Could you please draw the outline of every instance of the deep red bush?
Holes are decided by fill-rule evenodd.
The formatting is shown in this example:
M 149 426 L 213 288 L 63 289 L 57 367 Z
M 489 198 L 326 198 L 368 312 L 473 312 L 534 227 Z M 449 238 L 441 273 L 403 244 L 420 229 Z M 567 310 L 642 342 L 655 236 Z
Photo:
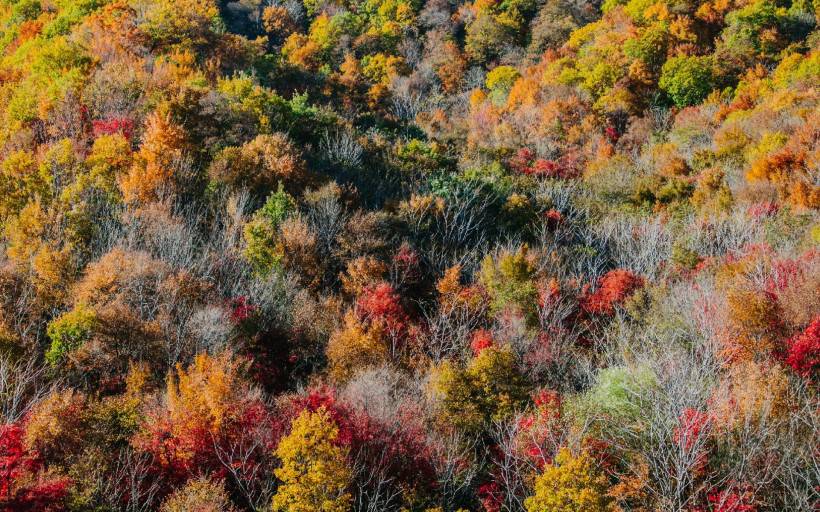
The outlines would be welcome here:
M 356 312 L 362 320 L 381 323 L 391 334 L 405 333 L 408 327 L 408 317 L 401 303 L 401 298 L 389 283 L 383 282 L 366 288 L 358 299 L 356 306 Z
M 70 483 L 69 478 L 47 478 L 38 473 L 44 466 L 38 454 L 27 449 L 23 441 L 25 430 L 20 424 L 7 424 L 0 427 L 0 511 L 7 512 L 29 511 L 34 512 L 56 512 L 64 509 L 64 503 Z
M 795 372 L 805 378 L 816 378 L 820 369 L 820 316 L 818 316 L 812 322 L 803 332 L 791 338 L 787 343 L 787 348 L 786 363 L 793 368 Z
M 601 315 L 613 315 L 615 306 L 621 304 L 634 292 L 644 286 L 644 279 L 625 269 L 617 269 L 608 272 L 598 280 L 598 289 L 593 293 L 586 292 L 580 299 L 582 309 L 587 313 Z
M 92 121 L 93 132 L 95 137 L 106 135 L 120 134 L 124 137 L 129 140 L 132 138 L 134 129 L 134 122 L 132 119 L 124 118 L 111 118 L 109 119 Z

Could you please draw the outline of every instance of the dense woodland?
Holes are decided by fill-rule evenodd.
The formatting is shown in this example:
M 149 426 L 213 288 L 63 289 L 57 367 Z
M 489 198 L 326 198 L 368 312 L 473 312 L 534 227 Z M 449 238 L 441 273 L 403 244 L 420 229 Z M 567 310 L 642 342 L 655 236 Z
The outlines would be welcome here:
M 0 511 L 111 512 L 767 512 L 820 510 L 820 0 L 0 0 Z

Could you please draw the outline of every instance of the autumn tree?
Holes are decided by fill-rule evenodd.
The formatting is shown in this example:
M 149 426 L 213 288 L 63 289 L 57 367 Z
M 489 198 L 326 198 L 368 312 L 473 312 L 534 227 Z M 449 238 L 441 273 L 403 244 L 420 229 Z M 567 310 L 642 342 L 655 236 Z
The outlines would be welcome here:
M 260 135 L 239 148 L 233 147 L 223 149 L 209 167 L 210 178 L 215 182 L 224 184 L 233 189 L 246 188 L 263 193 L 273 190 L 277 183 L 286 183 L 290 189 L 303 182 L 305 178 L 305 165 L 298 151 L 286 135 L 281 132 L 268 135 Z
M 606 477 L 598 471 L 595 460 L 588 454 L 582 453 L 574 457 L 568 448 L 564 448 L 558 454 L 554 463 L 548 466 L 543 473 L 536 478 L 534 495 L 526 499 L 525 504 L 527 512 L 603 512 L 612 510 L 612 500 L 607 496 L 609 484 Z
M 176 171 L 183 165 L 183 159 L 185 155 L 186 137 L 184 130 L 172 121 L 170 114 L 154 112 L 147 119 L 144 137 L 140 149 L 135 156 L 134 163 L 127 175 L 123 176 L 120 182 L 120 188 L 126 201 L 142 203 L 155 200 L 175 190 Z
M 434 395 L 438 395 L 441 414 L 447 422 L 471 432 L 479 432 L 494 422 L 508 417 L 527 399 L 527 387 L 525 379 L 519 374 L 515 365 L 515 356 L 508 346 L 497 347 L 491 346 L 480 351 L 463 369 L 450 362 L 446 361 L 433 371 L 431 384 Z
M 261 416 L 264 409 L 260 396 L 243 375 L 242 362 L 227 352 L 213 356 L 203 353 L 196 356 L 190 366 L 186 368 L 180 365 L 167 378 L 164 400 L 148 412 L 145 422 L 135 439 L 135 446 L 154 455 L 158 467 L 173 481 L 179 482 L 202 471 L 213 471 L 222 467 L 220 456 L 242 432 L 248 431 Z M 257 451 L 245 455 L 252 457 L 257 456 Z
M 281 440 L 276 450 L 276 455 L 282 462 L 282 466 L 274 471 L 276 476 L 281 482 L 271 506 L 274 511 L 289 512 L 343 512 L 349 510 L 351 505 L 351 495 L 346 491 L 352 477 L 346 459 L 347 455 L 346 450 L 336 444 L 339 432 L 338 428 L 331 419 L 326 409 L 320 408 L 316 412 L 304 411 L 293 421 L 289 434 Z

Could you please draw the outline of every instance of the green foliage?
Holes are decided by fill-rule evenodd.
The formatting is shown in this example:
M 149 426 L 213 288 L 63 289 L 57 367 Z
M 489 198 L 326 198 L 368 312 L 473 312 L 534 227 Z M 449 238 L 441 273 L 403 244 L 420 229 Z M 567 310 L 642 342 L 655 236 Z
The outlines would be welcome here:
M 638 59 L 648 66 L 650 70 L 657 71 L 663 64 L 666 58 L 668 42 L 668 26 L 664 23 L 656 23 L 644 30 L 639 37 L 628 40 L 624 46 L 624 51 L 625 55 L 633 59 Z
M 515 82 L 520 76 L 519 71 L 510 66 L 498 66 L 488 73 L 486 77 L 485 84 L 490 91 L 490 96 L 493 102 L 500 105 L 504 103 L 510 90 Z
M 535 275 L 535 270 L 529 257 L 527 247 L 523 246 L 514 253 L 510 252 L 503 253 L 496 258 L 488 255 L 482 263 L 480 277 L 480 281 L 487 289 L 491 297 L 491 308 L 494 313 L 499 313 L 509 308 L 521 314 L 530 321 L 534 321 L 537 302 L 537 292 L 534 281 Z
M 714 88 L 713 63 L 711 57 L 697 57 L 679 56 L 670 59 L 663 65 L 659 82 L 659 87 L 668 93 L 674 103 L 680 107 L 690 106 L 701 102 Z
M 206 43 L 210 31 L 219 27 L 221 20 L 216 2 L 212 0 L 158 0 L 149 3 L 141 27 L 156 44 L 163 45 L 197 46 Z
M 82 344 L 90 339 L 98 320 L 97 313 L 90 307 L 80 304 L 73 309 L 61 315 L 50 323 L 47 328 L 47 334 L 51 341 L 51 345 L 45 356 L 47 361 L 53 366 L 57 365 L 68 353 L 79 348 Z
M 656 376 L 647 368 L 610 367 L 602 370 L 598 373 L 595 384 L 584 395 L 578 405 L 592 418 L 601 417 L 605 418 L 608 423 L 615 425 L 640 421 L 643 408 L 650 393 L 656 385 Z
M 282 254 L 278 244 L 278 231 L 281 224 L 285 219 L 296 211 L 296 203 L 293 197 L 288 194 L 280 182 L 278 190 L 270 195 L 263 206 L 254 215 L 251 221 L 246 224 L 244 232 L 246 241 L 245 256 L 251 264 L 255 271 L 261 274 L 267 274 L 280 266 Z
M 817 490 L 794 476 L 812 472 L 816 332 L 820 190 L 817 181 L 820 69 L 818 0 L 477 0 L 461 3 L 408 0 L 240 0 L 0 0 L 0 368 L 21 398 L 2 405 L 8 471 L 0 472 L 0 510 L 252 510 L 346 512 L 351 509 L 433 511 L 504 507 L 534 511 L 707 510 L 749 502 L 760 512 L 807 509 Z M 708 435 L 693 454 L 681 440 L 692 428 Z M 123 476 L 146 475 L 158 486 L 122 486 Z M 669 474 L 685 484 L 670 494 Z M 429 383 L 421 397 L 412 381 Z
M 36 19 L 42 11 L 42 8 L 40 0 L 19 0 L 13 4 L 12 11 L 13 19 L 17 22 Z

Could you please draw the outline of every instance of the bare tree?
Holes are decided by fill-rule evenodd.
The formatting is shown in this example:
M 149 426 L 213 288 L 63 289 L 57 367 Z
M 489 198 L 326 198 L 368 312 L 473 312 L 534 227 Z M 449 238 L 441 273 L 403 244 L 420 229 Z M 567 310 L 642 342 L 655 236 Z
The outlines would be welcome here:
M 433 448 L 433 458 L 437 477 L 440 500 L 446 511 L 453 508 L 457 502 L 467 494 L 479 475 L 480 461 L 473 460 L 479 441 L 475 438 L 467 438 L 455 432 L 447 434 L 433 434 L 430 444 Z
M 0 354 L 0 422 L 5 424 L 17 422 L 41 399 L 47 395 L 50 388 L 46 381 L 46 369 L 42 366 L 38 365 L 33 358 L 26 358 L 19 360 L 15 360 L 7 354 Z
M 272 476 L 274 464 L 274 458 L 270 451 L 269 443 L 272 436 L 271 428 L 272 420 L 269 413 L 254 425 L 239 431 L 237 436 L 227 441 L 213 437 L 214 452 L 236 490 L 252 510 L 259 511 L 266 509 L 269 505 L 276 488 L 276 482 Z
M 332 133 L 327 130 L 320 141 L 320 149 L 330 162 L 347 167 L 356 167 L 360 165 L 364 150 L 353 135 L 346 131 L 337 131 Z
M 104 502 L 114 510 L 125 512 L 146 512 L 157 510 L 161 483 L 152 469 L 154 464 L 153 455 L 143 452 L 136 452 L 129 448 L 121 450 L 112 470 L 108 475 L 104 476 L 100 484 L 101 492 Z

